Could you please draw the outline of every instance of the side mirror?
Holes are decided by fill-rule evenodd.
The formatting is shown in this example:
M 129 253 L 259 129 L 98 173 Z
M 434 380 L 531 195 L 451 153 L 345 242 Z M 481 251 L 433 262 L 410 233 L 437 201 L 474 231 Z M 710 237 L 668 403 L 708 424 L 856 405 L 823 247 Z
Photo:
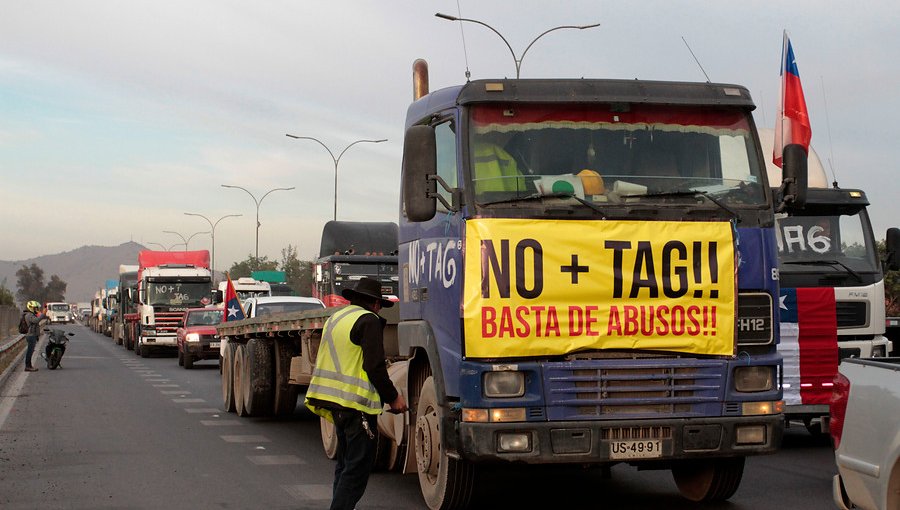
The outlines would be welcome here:
M 405 134 L 402 167 L 402 190 L 403 204 L 407 218 L 411 221 L 416 222 L 428 221 L 433 218 L 436 212 L 436 182 L 434 178 L 436 174 L 436 142 L 435 131 L 431 126 L 417 125 L 409 128 Z
M 887 251 L 885 263 L 887 269 L 893 271 L 900 270 L 900 229 L 896 228 L 888 228 L 886 236 L 886 251 Z
M 808 174 L 807 167 L 807 152 L 800 144 L 790 144 L 785 147 L 783 153 L 783 179 L 780 188 L 782 199 L 776 212 L 782 212 L 786 210 L 801 210 L 805 205 L 807 193 Z

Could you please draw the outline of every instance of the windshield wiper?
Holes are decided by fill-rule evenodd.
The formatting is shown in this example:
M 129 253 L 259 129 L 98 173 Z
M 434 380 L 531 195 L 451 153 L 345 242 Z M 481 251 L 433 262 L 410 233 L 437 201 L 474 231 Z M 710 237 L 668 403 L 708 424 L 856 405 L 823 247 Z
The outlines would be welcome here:
M 680 191 L 674 191 L 653 193 L 637 194 L 621 195 L 621 198 L 652 197 L 675 197 L 686 196 L 695 197 L 700 196 L 706 199 L 731 215 L 737 222 L 741 221 L 739 214 L 720 200 L 716 198 L 706 191 L 694 190 L 684 190 Z
M 858 282 L 862 283 L 863 280 L 859 274 L 848 266 L 837 260 L 811 260 L 809 261 L 785 261 L 781 264 L 790 265 L 816 265 L 840 266 L 847 271 L 846 272 L 854 277 Z
M 571 193 L 557 192 L 551 193 L 536 193 L 519 197 L 515 197 L 489 202 L 481 203 L 482 206 L 516 202 L 523 201 L 531 201 L 546 198 L 569 198 L 574 199 L 580 203 L 599 213 L 604 214 L 604 211 L 596 205 Z

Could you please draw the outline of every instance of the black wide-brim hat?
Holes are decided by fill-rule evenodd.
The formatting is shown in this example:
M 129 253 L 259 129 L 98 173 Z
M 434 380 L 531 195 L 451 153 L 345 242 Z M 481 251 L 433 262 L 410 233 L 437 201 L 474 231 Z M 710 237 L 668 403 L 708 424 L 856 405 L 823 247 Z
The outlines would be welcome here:
M 394 302 L 384 298 L 381 292 L 381 286 L 379 282 L 371 278 L 361 278 L 354 289 L 343 289 L 341 293 L 344 298 L 350 300 L 357 296 L 362 296 L 378 300 L 383 308 L 389 308 L 393 306 Z

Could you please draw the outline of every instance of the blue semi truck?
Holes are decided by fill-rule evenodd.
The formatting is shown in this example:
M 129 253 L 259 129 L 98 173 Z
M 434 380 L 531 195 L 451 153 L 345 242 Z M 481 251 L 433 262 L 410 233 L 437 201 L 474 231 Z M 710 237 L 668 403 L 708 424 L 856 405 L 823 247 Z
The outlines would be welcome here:
M 806 154 L 801 146 L 787 146 L 778 203 L 773 203 L 761 148 L 751 114 L 754 105 L 746 88 L 737 85 L 626 80 L 478 80 L 428 93 L 426 64 L 414 64 L 415 100 L 408 110 L 404 146 L 398 246 L 399 304 L 385 331 L 390 375 L 410 403 L 408 416 L 380 416 L 379 465 L 417 475 L 425 502 L 432 509 L 466 508 L 483 479 L 478 471 L 508 464 L 634 465 L 644 469 L 670 469 L 681 494 L 693 501 L 728 499 L 740 486 L 745 456 L 775 452 L 783 432 L 782 395 L 778 382 L 783 360 L 778 352 L 778 277 L 774 211 L 801 207 L 805 198 Z M 222 370 L 225 405 L 241 414 L 272 414 L 293 406 L 283 403 L 287 385 L 308 385 L 324 320 L 335 308 L 326 311 L 221 324 L 219 329 L 233 347 Z M 324 421 L 322 431 L 326 453 L 333 454 L 334 439 Z M 259 389 L 256 380 L 272 380 L 272 387 Z

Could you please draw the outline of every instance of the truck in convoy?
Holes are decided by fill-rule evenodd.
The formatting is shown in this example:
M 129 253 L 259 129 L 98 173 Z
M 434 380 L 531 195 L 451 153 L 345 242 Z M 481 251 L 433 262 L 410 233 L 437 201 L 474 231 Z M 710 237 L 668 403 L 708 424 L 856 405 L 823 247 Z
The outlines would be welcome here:
M 101 297 L 103 293 L 103 288 L 95 293 L 94 298 L 91 300 L 90 305 L 91 309 L 88 321 L 88 325 L 93 332 L 100 332 L 99 325 L 101 306 Z
M 828 433 L 829 404 L 839 361 L 849 357 L 885 357 L 890 347 L 885 332 L 884 274 L 867 209 L 869 203 L 863 190 L 829 186 L 825 170 L 815 150 L 810 146 L 808 158 L 808 191 L 804 208 L 776 215 L 780 287 L 779 309 L 781 318 L 779 351 L 783 357 L 783 389 L 786 419 L 801 421 L 812 434 Z M 767 168 L 770 182 L 778 182 L 782 171 L 767 158 Z M 760 129 L 759 136 L 764 147 L 774 144 L 774 130 Z
M 633 465 L 643 469 L 670 469 L 681 495 L 693 501 L 726 500 L 739 488 L 746 456 L 775 452 L 782 434 L 781 356 L 778 352 L 778 275 L 774 207 L 801 207 L 805 197 L 806 152 L 798 145 L 786 146 L 782 203 L 773 204 L 760 143 L 751 115 L 754 105 L 746 88 L 729 84 L 586 79 L 480 80 L 428 93 L 425 61 L 414 64 L 415 100 L 407 112 L 399 211 L 399 306 L 386 310 L 385 350 L 390 360 L 389 374 L 410 404 L 406 416 L 380 415 L 379 462 L 405 473 L 417 473 L 424 500 L 431 509 L 465 508 L 482 480 L 478 470 L 510 464 Z M 271 414 L 293 409 L 291 386 L 308 385 L 325 321 L 337 308 L 222 323 L 217 329 L 230 339 L 222 365 L 225 406 L 244 414 Z M 335 440 L 323 426 L 322 440 L 328 454 Z
M 112 336 L 117 345 L 125 345 L 129 350 L 133 348 L 133 344 L 138 318 L 136 306 L 133 298 L 136 294 L 137 286 L 137 277 L 139 266 L 123 264 L 119 266 L 118 295 L 117 309 L 113 324 Z
M 102 326 L 101 331 L 105 336 L 112 337 L 112 331 L 118 305 L 118 280 L 112 279 L 107 279 L 105 286 L 105 290 L 101 307 L 102 309 Z
M 51 324 L 55 324 L 59 323 L 66 324 L 74 321 L 74 320 L 69 303 L 61 302 L 46 302 L 47 315 Z
M 271 296 L 271 287 L 268 282 L 256 280 L 252 277 L 241 277 L 232 281 L 236 293 L 240 302 L 252 297 Z M 220 306 L 224 306 L 223 302 L 227 281 L 223 281 L 219 283 L 216 295 L 216 300 Z
M 139 321 L 134 353 L 146 358 L 152 349 L 164 348 L 171 350 L 177 349 L 176 331 L 182 324 L 184 313 L 187 309 L 211 305 L 212 276 L 209 263 L 209 252 L 205 250 L 191 251 L 163 251 L 141 250 L 138 255 L 137 296 L 136 303 L 139 316 Z
M 896 417 L 900 414 L 900 358 L 850 358 L 842 360 L 836 377 L 831 405 L 832 426 L 831 433 L 835 447 L 835 461 L 838 471 L 833 480 L 833 498 L 840 509 L 891 510 L 900 508 L 900 425 Z
M 396 298 L 398 294 L 397 254 L 398 250 L 398 227 L 396 223 L 388 222 L 364 222 L 330 221 L 324 225 L 319 256 L 315 263 L 315 278 L 313 296 L 321 300 L 328 307 L 345 305 L 349 303 L 341 295 L 342 289 L 353 288 L 361 278 L 367 277 L 380 281 L 382 288 L 382 294 Z
M 269 283 L 272 296 L 295 296 L 299 294 L 287 283 L 286 271 L 268 270 L 251 271 L 251 277 L 259 281 L 265 282 Z

